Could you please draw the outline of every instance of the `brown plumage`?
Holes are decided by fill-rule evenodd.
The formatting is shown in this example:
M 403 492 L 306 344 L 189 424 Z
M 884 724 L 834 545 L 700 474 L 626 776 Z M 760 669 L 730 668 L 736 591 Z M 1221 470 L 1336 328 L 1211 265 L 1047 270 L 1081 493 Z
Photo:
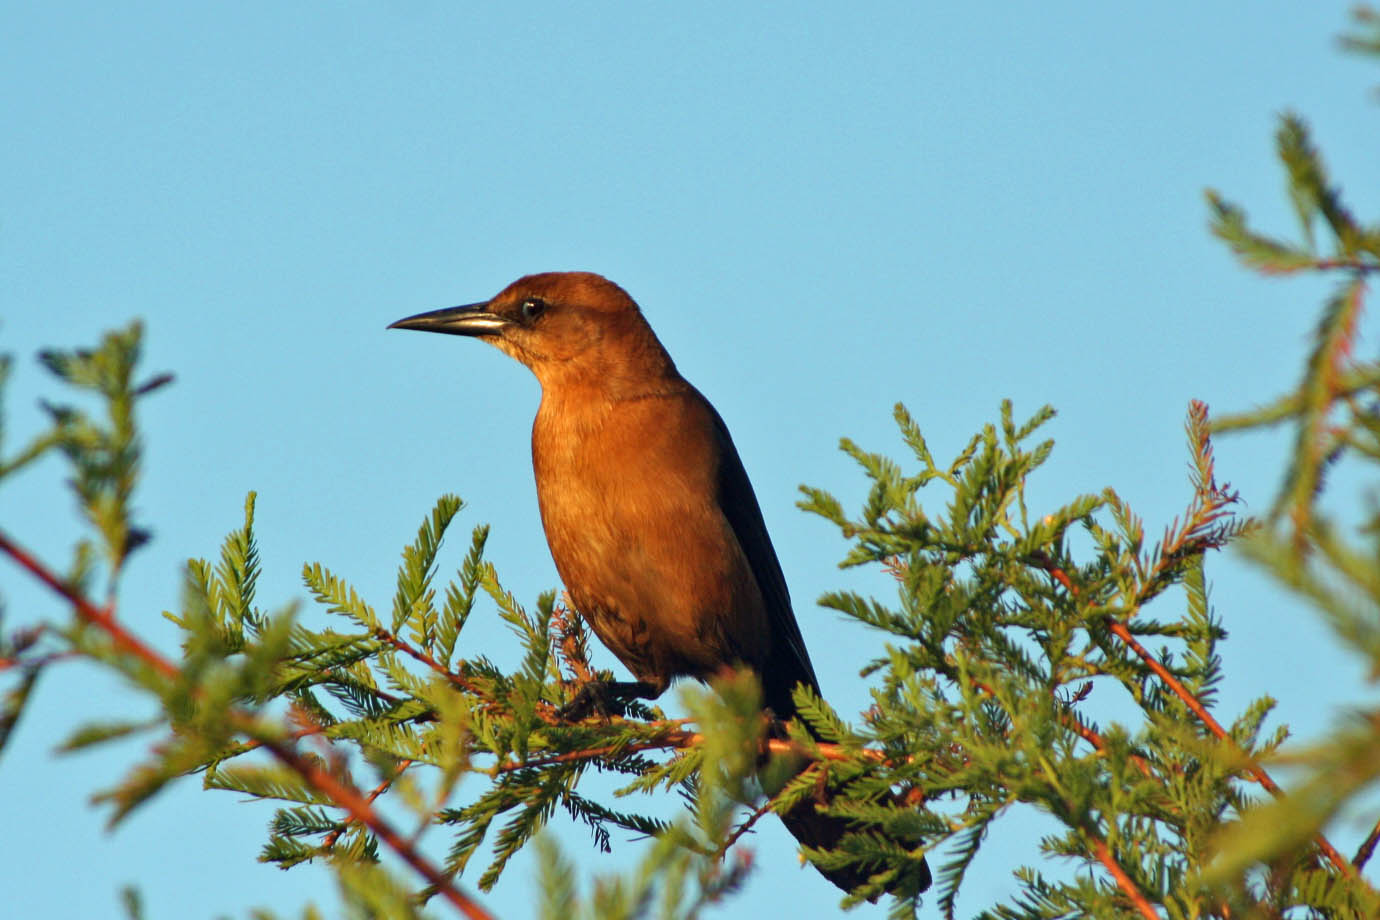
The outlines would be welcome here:
M 706 399 L 682 377 L 634 302 L 618 285 L 592 273 L 545 273 L 522 277 L 487 302 L 420 314 L 395 322 L 392 327 L 480 337 L 529 367 L 541 383 L 542 396 L 532 433 L 532 451 L 541 516 L 553 559 L 571 598 L 597 635 L 639 681 L 617 690 L 655 698 L 677 677 L 710 678 L 730 665 L 747 665 L 760 677 L 765 705 L 781 720 L 795 715 L 791 694 L 798 683 L 820 690 L 792 610 L 785 580 L 748 477 L 723 421 Z M 847 831 L 846 822 L 820 815 L 808 799 L 783 817 L 789 829 L 802 843 L 829 848 Z M 849 890 L 867 878 L 854 870 L 824 873 L 839 886 Z

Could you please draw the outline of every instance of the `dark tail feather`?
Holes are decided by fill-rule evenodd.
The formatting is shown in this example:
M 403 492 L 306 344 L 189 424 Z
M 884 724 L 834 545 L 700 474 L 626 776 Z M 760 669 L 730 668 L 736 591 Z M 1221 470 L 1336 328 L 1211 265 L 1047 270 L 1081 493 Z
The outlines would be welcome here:
M 833 849 L 852 828 L 846 819 L 820 813 L 815 799 L 811 797 L 803 800 L 781 815 L 782 823 L 801 845 L 824 849 Z M 868 881 L 872 872 L 866 866 L 853 865 L 835 869 L 816 868 L 830 881 L 845 892 L 851 892 Z M 923 892 L 931 886 L 932 878 L 928 865 L 922 860 L 912 877 L 907 879 L 898 879 L 888 890 L 897 894 Z M 877 895 L 869 900 L 877 901 Z
M 848 820 L 821 813 L 817 808 L 818 798 L 810 795 L 781 815 L 782 823 L 800 844 L 821 849 L 835 849 L 846 834 L 854 829 Z M 815 868 L 842 890 L 850 892 L 867 882 L 876 868 L 870 869 L 864 864 L 834 869 Z M 888 885 L 888 892 L 900 895 L 917 894 L 928 889 L 932 882 L 931 872 L 923 858 L 916 868 Z M 764 687 L 765 701 L 772 714 L 779 719 L 790 719 L 796 716 L 795 706 L 788 690 L 782 690 L 782 681 Z M 796 774 L 808 766 L 809 761 L 803 759 L 794 770 Z M 808 682 L 818 694 L 818 688 L 812 680 Z M 801 720 L 808 731 L 810 726 Z M 821 790 L 827 796 L 827 790 Z

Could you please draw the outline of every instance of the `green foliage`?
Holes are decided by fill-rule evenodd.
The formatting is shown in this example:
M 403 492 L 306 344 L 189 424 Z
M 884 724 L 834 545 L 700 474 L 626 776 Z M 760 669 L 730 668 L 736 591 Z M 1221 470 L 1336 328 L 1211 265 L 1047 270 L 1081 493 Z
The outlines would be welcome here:
M 1279 492 L 1266 520 L 1240 544 L 1245 556 L 1286 590 L 1306 601 L 1335 631 L 1339 640 L 1366 664 L 1372 676 L 1380 674 L 1380 512 L 1373 492 L 1380 445 L 1380 363 L 1357 356 L 1368 278 L 1380 268 L 1380 224 L 1365 225 L 1357 220 L 1332 181 L 1302 119 L 1288 113 L 1281 118 L 1278 149 L 1303 240 L 1290 248 L 1304 256 L 1295 269 L 1335 277 L 1335 292 L 1323 306 L 1301 379 L 1293 389 L 1261 408 L 1222 419 L 1214 426 L 1220 431 L 1247 431 L 1280 424 L 1292 424 L 1295 438 Z M 1230 890 L 1237 903 L 1247 900 L 1248 888 L 1239 880 L 1254 865 L 1278 867 L 1270 880 L 1276 903 L 1309 905 L 1329 916 L 1370 917 L 1380 915 L 1380 895 L 1360 877 L 1380 837 L 1380 823 L 1376 823 L 1353 858 L 1327 872 L 1300 856 L 1344 811 L 1370 799 L 1380 778 L 1380 709 L 1373 704 L 1348 712 L 1325 738 L 1281 759 L 1301 774 L 1288 795 L 1249 810 L 1220 837 L 1218 858 L 1205 870 L 1204 879 Z M 1372 56 L 1380 55 L 1380 16 L 1363 7 L 1356 12 L 1357 33 L 1344 40 L 1349 49 Z M 1330 487 L 1340 469 L 1367 485 L 1360 502 L 1351 496 L 1333 499 Z M 1313 238 L 1316 225 L 1327 228 L 1331 250 L 1320 254 Z M 1251 257 L 1234 244 L 1233 248 L 1253 268 L 1268 273 L 1279 268 Z
M 295 604 L 264 611 L 255 599 L 261 566 L 254 530 L 255 495 L 246 499 L 243 526 L 228 534 L 215 561 L 189 560 L 180 609 L 164 614 L 183 633 L 181 660 L 166 662 L 80 599 L 84 578 L 59 584 L 77 607 L 71 624 L 3 635 L 20 677 L 7 689 L 4 730 L 15 722 L 31 687 L 52 656 L 39 639 L 56 637 L 72 651 L 105 663 L 160 700 L 161 716 L 150 721 L 91 723 L 75 730 L 64 748 L 73 750 L 140 733 L 156 735 L 149 757 L 98 797 L 116 823 L 175 779 L 200 772 L 206 788 L 285 803 L 272 820 L 261 858 L 286 866 L 326 858 L 337 868 L 346 901 L 362 915 L 411 916 L 436 887 L 420 892 L 383 872 L 376 835 L 304 770 L 323 769 L 373 799 L 389 791 L 424 824 L 451 826 L 455 837 L 443 873 L 458 874 L 481 847 L 490 851 L 478 885 L 491 888 L 510 859 L 560 811 L 587 825 L 597 846 L 608 850 L 615 830 L 664 838 L 634 885 L 601 887 L 592 909 L 634 915 L 663 887 L 666 916 L 688 916 L 682 895 L 693 890 L 690 903 L 708 903 L 731 891 L 747 870 L 743 861 L 724 867 L 719 858 L 754 758 L 740 755 L 736 771 L 700 775 L 700 756 L 674 754 L 663 764 L 643 752 L 676 749 L 691 733 L 641 706 L 635 712 L 651 721 L 566 723 L 556 713 L 585 680 L 598 678 L 588 663 L 587 631 L 575 613 L 557 605 L 548 591 L 531 612 L 503 587 L 482 556 L 488 528 L 476 527 L 454 582 L 438 589 L 438 553 L 462 502 L 444 495 L 404 551 L 387 623 L 348 581 L 318 563 L 303 567 L 304 585 L 326 613 L 341 616 L 345 628 L 314 627 L 298 619 Z M 140 332 L 136 325 L 91 351 L 46 354 L 44 364 L 70 384 L 99 391 L 108 405 L 106 423 L 70 407 L 52 408 L 53 428 L 6 464 L 11 471 L 54 447 L 68 455 L 79 500 L 100 541 L 77 556 L 106 559 L 112 587 L 130 548 L 129 500 L 139 471 L 134 405 L 151 388 L 131 385 Z M 696 803 L 692 819 L 674 827 L 662 818 L 584 796 L 575 787 L 591 766 L 635 780 L 626 793 L 654 794 L 671 787 Z M 482 656 L 458 657 L 460 637 L 482 589 L 525 650 L 517 670 L 508 674 Z M 757 725 L 755 696 L 720 720 Z M 452 801 L 468 775 L 490 784 L 465 804 Z M 300 760 L 266 759 L 264 752 L 286 742 L 299 745 Z M 713 721 L 720 705 L 707 695 L 696 710 Z M 750 750 L 734 733 L 719 743 Z
M 567 863 L 547 847 L 541 881 L 548 910 L 566 915 L 690 917 L 734 891 L 751 864 L 733 845 L 763 814 L 812 802 L 856 828 L 833 850 L 806 851 L 823 868 L 863 866 L 873 877 L 845 902 L 892 892 L 896 917 L 914 911 L 917 862 L 926 851 L 943 851 L 936 896 L 946 917 L 991 826 L 1018 802 L 1043 809 L 1068 829 L 1041 844 L 1047 856 L 1118 866 L 1140 891 L 1192 914 L 1219 896 L 1194 874 L 1215 852 L 1219 822 L 1247 811 L 1240 779 L 1282 736 L 1260 737 L 1267 700 L 1240 716 L 1223 741 L 1195 727 L 1184 697 L 1166 688 L 1164 675 L 1208 702 L 1220 677 L 1220 627 L 1207 602 L 1202 556 L 1244 530 L 1226 511 L 1235 497 L 1216 486 L 1204 412 L 1195 407 L 1189 422 L 1193 495 L 1184 516 L 1149 546 L 1139 520 L 1112 489 L 1036 515 L 1026 506 L 1025 485 L 1050 453 L 1051 441 L 1027 444 L 1053 413 L 1044 409 L 1019 426 L 1008 403 L 999 417 L 940 468 L 911 415 L 898 406 L 897 423 L 919 466 L 915 471 L 844 442 L 873 484 L 858 516 L 822 489 L 806 489 L 803 505 L 835 522 L 852 541 L 845 565 L 883 565 L 899 586 L 895 604 L 842 592 L 822 602 L 881 632 L 888 641 L 863 669 L 875 682 L 872 708 L 851 724 L 803 688 L 796 697 L 800 718 L 764 766 L 757 753 L 765 742 L 756 681 L 743 674 L 685 698 L 689 721 L 639 707 L 624 716 L 570 722 L 559 711 L 595 673 L 584 623 L 547 592 L 530 611 L 505 589 L 482 555 L 487 530 L 476 527 L 454 583 L 438 588 L 438 554 L 462 503 L 443 496 L 404 550 L 388 624 L 346 579 L 315 563 L 302 569 L 307 590 L 344 628 L 310 627 L 291 605 L 265 612 L 255 599 L 260 570 L 251 493 L 242 525 L 226 538 L 216 561 L 190 560 L 180 609 L 166 615 L 183 633 L 181 661 L 163 665 L 85 615 L 56 630 L 75 651 L 105 663 L 161 699 L 163 715 L 150 722 L 87 725 L 72 734 L 69 749 L 139 733 L 160 733 L 149 758 L 101 796 L 116 822 L 180 776 L 201 773 L 205 787 L 281 802 L 260 857 L 285 867 L 321 858 L 336 866 L 347 901 L 362 913 L 408 916 L 439 890 L 435 881 L 419 892 L 379 867 L 379 837 L 307 771 L 323 768 L 372 799 L 389 792 L 421 825 L 439 824 L 453 835 L 441 877 L 459 876 L 486 850 L 477 885 L 485 890 L 559 812 L 584 825 L 601 850 L 626 833 L 655 838 L 636 871 L 580 897 Z M 1050 916 L 1072 904 L 1092 915 L 1126 906 L 1105 884 L 1048 880 L 1029 868 L 1026 893 L 991 916 Z M 524 651 L 515 671 L 456 651 L 481 587 Z M 616 802 L 671 790 L 689 806 L 673 820 Z M 1101 686 L 1141 714 L 1130 727 L 1088 711 Z M 1152 621 L 1141 608 L 1177 584 L 1188 602 L 1178 618 Z M 626 777 L 613 799 L 588 795 L 579 784 L 592 769 Z M 302 761 L 266 760 L 264 751 L 296 740 Z M 127 529 L 96 526 L 110 546 Z M 1356 746 L 1348 764 L 1362 763 L 1369 748 Z M 34 641 L 8 637 L 22 656 Z M 1164 642 L 1153 657 L 1139 643 Z M 34 662 L 15 692 L 42 667 Z
M 0 419 L 0 481 L 56 450 L 66 457 L 72 474 L 68 481 L 78 501 L 78 507 L 95 534 L 78 542 L 66 575 L 45 571 L 52 583 L 72 592 L 83 591 L 97 572 L 100 561 L 106 563 L 107 595 L 112 594 L 126 557 L 148 539 L 148 530 L 131 522 L 130 498 L 138 477 L 141 456 L 135 412 L 136 401 L 171 381 L 171 375 L 160 375 L 136 385 L 133 371 L 139 355 L 140 327 L 136 322 L 124 330 L 108 333 L 95 350 L 45 351 L 39 359 L 49 371 L 80 395 L 96 397 L 105 412 L 104 420 L 75 405 L 44 403 L 51 425 L 10 454 Z M 8 739 L 44 667 L 69 653 L 69 646 L 104 659 L 115 653 L 105 637 L 88 633 L 78 623 L 65 630 L 52 623 L 0 633 L 0 672 L 13 672 L 16 677 L 0 698 L 0 752 Z M 0 533 L 9 555 L 31 572 L 40 565 Z M 14 366 L 10 357 L 0 357 L 0 393 Z
M 135 431 L 134 400 L 171 381 L 171 375 L 162 375 L 136 387 L 132 374 L 139 355 L 141 327 L 137 322 L 124 331 L 108 333 L 98 349 L 66 352 L 48 351 L 39 356 L 47 368 L 70 386 L 101 396 L 108 416 L 105 425 L 73 405 L 44 404 L 53 422 L 51 433 L 20 454 L 19 463 L 34 457 L 41 446 L 54 445 L 66 455 L 74 474 L 70 482 L 85 515 L 101 538 L 101 545 L 113 579 L 131 551 L 149 538 L 149 532 L 131 525 L 129 502 L 139 473 L 141 448 Z
M 131 886 L 126 886 L 121 891 L 121 900 L 127 917 L 131 920 L 143 920 L 144 914 L 141 895 L 137 889 Z
M 1236 497 L 1215 484 L 1203 409 L 1195 405 L 1188 424 L 1194 491 L 1185 515 L 1148 547 L 1142 524 L 1114 490 L 1076 498 L 1064 506 L 1033 514 L 1026 501 L 1026 484 L 1050 453 L 1050 441 L 1027 444 L 1053 413 L 1045 408 L 1018 426 L 1007 402 L 997 424 L 987 426 L 946 465 L 939 465 L 905 407 L 896 407 L 897 423 L 919 467 L 913 471 L 844 441 L 872 483 L 859 515 L 849 517 L 835 497 L 807 487 L 802 506 L 833 521 L 853 543 L 844 565 L 880 564 L 899 585 L 895 605 L 844 593 L 826 595 L 821 602 L 886 634 L 885 654 L 869 662 L 874 704 L 858 733 L 817 722 L 841 741 L 886 755 L 881 764 L 852 763 L 859 775 L 844 790 L 912 789 L 924 800 L 917 809 L 883 803 L 860 809 L 856 796 L 841 796 L 830 810 L 886 829 L 852 846 L 859 859 L 900 872 L 912 853 L 894 842 L 912 832 L 946 854 L 936 873 L 941 914 L 953 917 L 959 888 L 995 822 L 1018 803 L 1045 811 L 1068 829 L 1040 845 L 1045 854 L 1103 866 L 1113 860 L 1147 898 L 1170 892 L 1184 905 L 1212 898 L 1193 882 L 1194 870 L 1212 855 L 1211 826 L 1243 805 L 1242 763 L 1269 751 L 1279 738 L 1257 739 L 1264 704 L 1234 727 L 1230 746 L 1191 726 L 1194 716 L 1161 677 L 1164 671 L 1192 693 L 1208 697 L 1221 676 L 1216 644 L 1224 635 L 1206 600 L 1202 555 L 1240 535 L 1246 525 L 1227 513 Z M 1082 880 L 1053 882 L 1032 869 L 1026 871 L 1025 908 L 994 906 L 992 916 L 1121 915 L 1128 902 Z M 1188 601 L 1178 618 L 1150 619 L 1141 609 L 1176 584 Z M 1100 716 L 1098 712 L 1137 712 L 1137 725 Z M 1141 652 L 1150 640 L 1163 643 L 1157 653 Z M 1116 634 L 1118 626 L 1137 643 L 1133 647 Z

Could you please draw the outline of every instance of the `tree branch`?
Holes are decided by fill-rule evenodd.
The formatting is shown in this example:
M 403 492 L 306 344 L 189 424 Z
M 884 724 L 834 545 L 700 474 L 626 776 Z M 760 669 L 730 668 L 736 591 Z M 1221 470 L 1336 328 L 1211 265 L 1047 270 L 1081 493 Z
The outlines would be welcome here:
M 436 891 L 471 920 L 493 920 L 493 916 L 456 887 L 454 881 L 435 867 L 402 837 L 372 807 L 372 800 L 365 797 L 346 780 L 337 778 L 313 763 L 282 739 L 265 736 L 250 713 L 232 707 L 227 716 L 234 731 L 249 735 L 281 762 L 350 814 L 352 819 L 364 825 L 433 886 Z M 117 647 L 170 680 L 180 679 L 181 669 L 119 624 L 110 605 L 98 608 L 83 595 L 64 582 L 25 549 L 0 531 L 0 550 L 70 603 L 80 619 L 103 630 Z
M 1135 638 L 1123 622 L 1109 617 L 1106 621 L 1109 630 L 1126 644 L 1167 687 L 1190 709 L 1215 737 L 1230 744 L 1245 757 L 1225 730 L 1200 701 L 1157 659 Z M 1344 875 L 1356 875 L 1356 868 L 1342 856 L 1322 833 L 1314 836 L 1315 843 L 1333 866 Z M 1047 572 L 1077 599 L 1079 593 L 1069 576 L 1044 553 L 1036 553 L 1031 560 Z M 1264 769 L 1252 759 L 1246 757 L 1246 769 L 1251 778 L 1277 798 L 1282 798 L 1285 794 Z
M 1118 886 L 1141 915 L 1148 920 L 1163 920 L 1126 872 L 1115 859 L 1107 843 L 1095 834 L 1085 830 L 1093 838 L 1094 844 L 1093 848 L 1097 858 L 1114 878 Z
M 1372 856 L 1380 839 L 1380 820 L 1376 824 L 1358 849 L 1352 863 L 1358 872 L 1363 869 Z
M 667 731 L 663 737 L 636 742 L 570 751 L 519 761 L 512 760 L 500 762 L 491 768 L 491 772 L 495 775 L 531 768 L 601 759 L 619 754 L 650 750 L 685 749 L 693 747 L 703 742 L 704 736 L 697 732 L 676 729 Z M 856 755 L 861 756 L 880 764 L 894 765 L 882 752 L 869 748 L 852 751 L 836 743 L 818 742 L 812 746 L 819 754 L 818 760 L 831 761 L 845 761 Z M 793 754 L 813 759 L 809 748 L 790 740 L 770 738 L 764 741 L 765 749 L 775 754 Z M 682 724 L 690 720 L 674 720 Z

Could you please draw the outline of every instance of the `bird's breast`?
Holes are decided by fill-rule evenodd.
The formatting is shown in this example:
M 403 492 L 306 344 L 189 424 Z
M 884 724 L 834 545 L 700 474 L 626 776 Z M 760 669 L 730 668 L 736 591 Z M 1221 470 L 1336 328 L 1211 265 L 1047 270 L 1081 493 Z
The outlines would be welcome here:
M 715 460 L 694 437 L 687 437 L 685 411 L 671 399 L 645 399 L 565 412 L 544 402 L 533 431 L 533 459 L 543 523 L 559 568 L 569 568 L 580 584 L 603 583 L 612 579 L 600 570 L 621 570 L 631 564 L 667 566 L 659 554 L 673 543 L 675 533 L 692 520 L 708 517 L 714 492 Z
M 750 567 L 717 501 L 718 459 L 711 415 L 694 400 L 676 394 L 600 404 L 587 400 L 575 408 L 545 395 L 533 431 L 533 456 L 541 515 L 553 558 L 568 591 L 597 634 L 640 679 L 664 682 L 679 674 L 705 677 L 729 660 L 752 662 L 762 654 L 764 610 Z

